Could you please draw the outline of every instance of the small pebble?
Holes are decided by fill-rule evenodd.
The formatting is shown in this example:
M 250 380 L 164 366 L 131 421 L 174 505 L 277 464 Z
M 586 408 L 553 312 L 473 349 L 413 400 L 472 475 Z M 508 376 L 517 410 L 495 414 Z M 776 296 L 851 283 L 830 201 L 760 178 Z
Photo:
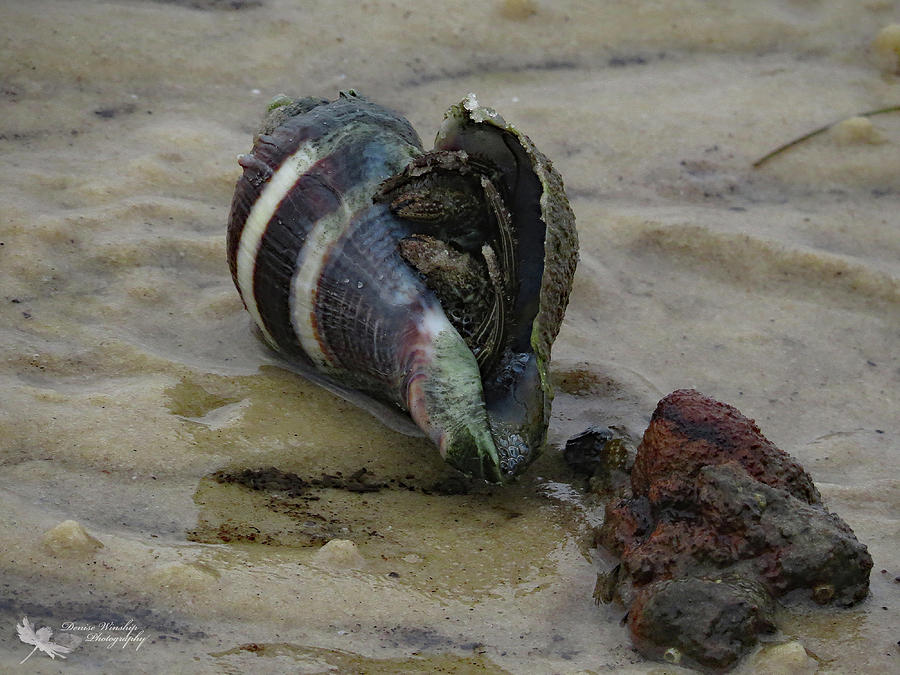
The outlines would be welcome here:
M 817 671 L 817 664 L 815 660 L 810 658 L 802 644 L 796 640 L 788 642 L 764 647 L 753 658 L 753 672 L 765 673 L 769 675 L 811 675 Z
M 199 591 L 205 589 L 218 580 L 219 574 L 215 569 L 208 565 L 201 563 L 183 563 L 179 562 L 160 566 L 151 573 L 152 582 L 162 588 L 177 590 Z
M 102 548 L 103 544 L 87 532 L 81 524 L 74 520 L 65 520 L 46 532 L 44 536 L 43 543 L 53 554 L 58 556 L 81 557 L 93 555 L 97 549 Z
M 523 20 L 537 13 L 537 4 L 532 0 L 503 0 L 500 4 L 500 14 L 507 19 L 518 20 Z
M 860 116 L 856 116 L 844 120 L 836 124 L 831 130 L 832 135 L 837 142 L 842 145 L 847 145 L 863 143 L 878 143 L 880 139 L 871 122 L 868 118 Z
M 321 547 L 314 555 L 314 559 L 316 563 L 326 566 L 339 569 L 357 569 L 365 566 L 365 561 L 354 542 L 343 539 L 333 539 Z
M 882 29 L 877 35 L 873 44 L 875 52 L 883 69 L 896 75 L 900 75 L 900 24 L 890 24 Z

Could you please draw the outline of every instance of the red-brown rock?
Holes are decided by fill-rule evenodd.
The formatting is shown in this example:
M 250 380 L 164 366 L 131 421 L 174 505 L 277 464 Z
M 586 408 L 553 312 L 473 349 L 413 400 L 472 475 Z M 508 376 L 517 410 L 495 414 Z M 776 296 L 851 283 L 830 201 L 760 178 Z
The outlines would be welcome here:
M 691 390 L 679 390 L 660 400 L 639 446 L 631 476 L 632 496 L 609 504 L 604 524 L 597 532 L 597 542 L 621 557 L 621 563 L 614 573 L 598 580 L 596 598 L 617 597 L 630 606 L 629 624 L 636 647 L 650 658 L 676 654 L 692 665 L 719 670 L 730 666 L 757 641 L 757 634 L 772 629 L 771 599 L 802 588 L 819 604 L 851 605 L 867 596 L 872 559 L 846 523 L 825 509 L 810 477 L 796 461 L 763 436 L 757 425 L 734 408 Z
M 674 477 L 693 481 L 701 467 L 733 461 L 739 462 L 751 477 L 770 486 L 784 489 L 807 503 L 819 503 L 821 498 L 810 477 L 797 462 L 763 436 L 757 425 L 734 407 L 715 400 L 695 390 L 677 390 L 660 400 L 639 447 L 631 477 L 634 494 L 648 496 L 652 485 Z

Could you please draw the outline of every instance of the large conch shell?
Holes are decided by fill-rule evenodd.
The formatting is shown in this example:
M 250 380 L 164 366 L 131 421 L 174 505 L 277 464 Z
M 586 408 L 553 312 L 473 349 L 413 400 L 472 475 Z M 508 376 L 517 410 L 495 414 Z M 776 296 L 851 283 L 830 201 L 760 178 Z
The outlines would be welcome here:
M 349 90 L 334 101 L 275 99 L 249 153 L 238 158 L 244 171 L 237 183 L 228 224 L 228 259 L 235 285 L 266 342 L 298 367 L 338 389 L 356 391 L 404 411 L 438 447 L 445 460 L 462 471 L 497 483 L 519 473 L 540 451 L 546 440 L 552 391 L 548 370 L 551 347 L 562 321 L 577 260 L 577 235 L 560 176 L 530 139 L 470 95 L 447 112 L 432 152 L 424 152 L 417 134 L 404 119 Z

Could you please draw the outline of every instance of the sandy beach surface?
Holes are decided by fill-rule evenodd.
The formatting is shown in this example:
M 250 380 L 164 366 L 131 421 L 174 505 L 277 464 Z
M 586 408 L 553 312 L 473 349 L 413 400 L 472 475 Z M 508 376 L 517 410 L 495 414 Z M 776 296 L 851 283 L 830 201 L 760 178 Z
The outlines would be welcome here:
M 875 559 L 869 599 L 847 610 L 787 602 L 778 614 L 783 632 L 739 666 L 743 673 L 888 673 L 900 664 L 900 115 L 857 116 L 900 104 L 900 1 L 884 0 L 583 1 L 293 2 L 286 0 L 1 0 L 0 19 L 0 670 L 7 672 L 238 673 L 242 672 L 673 673 L 680 669 L 643 660 L 632 648 L 620 607 L 592 604 L 595 575 L 612 561 L 592 546 L 591 530 L 604 516 L 560 457 L 564 441 L 591 424 L 613 425 L 638 440 L 659 397 L 691 386 L 739 408 L 810 471 L 829 507 L 849 523 Z M 558 387 L 548 450 L 515 485 L 460 490 L 430 442 L 394 432 L 372 416 L 286 370 L 258 343 L 231 280 L 225 258 L 225 222 L 239 165 L 269 100 L 278 93 L 331 98 L 350 87 L 406 115 L 429 146 L 445 110 L 471 92 L 531 136 L 561 171 L 577 218 L 582 258 L 552 367 Z M 54 661 L 21 642 L 14 628 L 25 617 L 74 650 Z M 834 121 L 837 125 L 754 168 L 753 162 L 787 141 Z M 295 474 L 312 485 L 301 490 L 284 475 Z M 254 485 L 246 472 L 273 469 Z

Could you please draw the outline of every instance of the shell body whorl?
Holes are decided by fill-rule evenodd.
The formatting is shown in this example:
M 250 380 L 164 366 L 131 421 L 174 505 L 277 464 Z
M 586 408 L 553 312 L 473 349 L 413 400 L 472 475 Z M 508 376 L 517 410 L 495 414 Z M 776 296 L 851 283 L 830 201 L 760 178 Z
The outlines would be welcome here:
M 331 102 L 313 99 L 274 101 L 249 154 L 238 158 L 244 172 L 237 182 L 228 225 L 228 262 L 237 290 L 267 343 L 289 359 L 340 388 L 358 391 L 404 410 L 435 443 L 447 461 L 463 471 L 494 481 L 509 479 L 537 455 L 545 439 L 552 395 L 547 374 L 549 352 L 567 302 L 577 251 L 574 223 L 557 174 L 529 140 L 499 118 L 486 133 L 474 119 L 485 112 L 469 99 L 449 112 L 435 149 L 427 154 L 409 122 L 350 91 Z
M 323 267 L 335 258 L 334 249 L 358 244 L 372 222 L 360 217 L 372 211 L 371 186 L 403 168 L 413 156 L 421 153 L 421 141 L 407 122 L 374 105 L 348 94 L 330 104 L 304 98 L 294 107 L 297 114 L 287 117 L 279 107 L 271 110 L 250 154 L 239 158 L 244 171 L 237 184 L 229 218 L 227 249 L 231 273 L 244 303 L 271 346 L 322 366 L 328 360 L 312 329 L 320 320 L 315 311 L 320 282 L 326 282 L 323 291 L 349 302 L 353 299 L 337 292 L 332 278 L 322 276 Z M 390 257 L 395 246 L 383 246 L 375 253 Z M 401 227 L 395 218 L 388 218 L 385 227 Z M 323 304 L 320 309 L 330 313 L 330 307 Z

